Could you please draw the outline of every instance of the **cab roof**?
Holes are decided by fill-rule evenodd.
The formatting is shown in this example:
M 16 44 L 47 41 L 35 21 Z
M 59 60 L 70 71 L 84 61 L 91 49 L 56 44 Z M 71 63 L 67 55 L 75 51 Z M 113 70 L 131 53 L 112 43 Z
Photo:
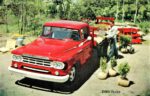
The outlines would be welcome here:
M 49 26 L 58 27 L 68 28 L 71 29 L 75 29 L 79 30 L 84 27 L 88 26 L 88 24 L 86 23 L 75 21 L 63 20 L 59 20 L 61 21 L 57 21 L 47 22 L 43 25 L 45 26 Z

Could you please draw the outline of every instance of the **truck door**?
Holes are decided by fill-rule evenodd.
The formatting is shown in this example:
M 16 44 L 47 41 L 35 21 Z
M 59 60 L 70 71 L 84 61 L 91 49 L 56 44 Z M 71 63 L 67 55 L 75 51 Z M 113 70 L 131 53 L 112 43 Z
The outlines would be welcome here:
M 83 58 L 82 62 L 84 63 L 88 60 L 91 55 L 92 49 L 92 41 L 91 40 L 87 40 L 87 38 L 89 35 L 89 31 L 88 27 L 83 27 L 85 28 L 82 28 L 80 33 L 81 35 L 82 42 L 87 41 L 83 44 L 82 48 L 83 52 L 83 56 L 82 54 Z

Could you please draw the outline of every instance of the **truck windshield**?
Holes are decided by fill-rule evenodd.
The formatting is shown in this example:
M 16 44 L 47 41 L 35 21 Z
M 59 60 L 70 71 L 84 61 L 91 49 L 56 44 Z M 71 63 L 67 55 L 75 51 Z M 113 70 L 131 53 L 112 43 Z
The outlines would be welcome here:
M 53 27 L 45 26 L 43 30 L 42 36 L 44 37 L 58 39 L 66 39 L 67 38 L 75 40 L 80 40 L 80 38 L 79 31 L 77 30 L 65 28 Z

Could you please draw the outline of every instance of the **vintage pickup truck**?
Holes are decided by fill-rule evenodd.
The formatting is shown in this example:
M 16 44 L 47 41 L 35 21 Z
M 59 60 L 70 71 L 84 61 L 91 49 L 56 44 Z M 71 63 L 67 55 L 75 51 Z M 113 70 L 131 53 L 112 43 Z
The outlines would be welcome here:
M 94 37 L 95 35 L 93 31 L 90 32 L 90 26 L 86 23 L 74 21 L 60 20 L 61 21 L 46 22 L 43 27 L 43 31 L 41 35 L 34 41 L 24 46 L 18 48 L 12 51 L 13 56 L 12 57 L 12 63 L 10 67 L 7 69 L 13 73 L 15 73 L 23 75 L 23 76 L 41 80 L 43 80 L 60 83 L 73 82 L 77 82 L 77 81 L 79 77 L 79 70 L 82 66 L 86 64 L 89 59 L 93 56 L 94 52 L 93 50 L 101 49 L 97 46 L 102 46 L 101 42 L 98 44 L 95 40 L 94 42 Z M 108 53 L 105 51 L 107 48 L 108 44 L 104 44 L 107 46 L 102 48 L 102 52 L 103 53 Z M 98 54 L 95 58 L 99 58 Z M 104 41 L 108 41 L 107 38 L 106 40 L 102 40 Z M 98 50 L 97 52 L 99 54 L 100 54 Z
M 23 75 L 23 76 L 41 80 L 43 80 L 60 83 L 71 82 L 75 82 L 78 78 L 78 71 L 82 65 L 86 64 L 87 60 L 92 57 L 93 51 L 93 47 L 96 46 L 96 42 L 94 40 L 94 33 L 89 31 L 89 25 L 86 23 L 74 21 L 60 20 L 61 21 L 47 22 L 45 23 L 43 27 L 43 31 L 40 37 L 39 37 L 34 41 L 31 43 L 24 46 L 18 48 L 12 51 L 13 56 L 12 57 L 12 63 L 10 67 L 8 69 L 13 73 L 15 73 Z

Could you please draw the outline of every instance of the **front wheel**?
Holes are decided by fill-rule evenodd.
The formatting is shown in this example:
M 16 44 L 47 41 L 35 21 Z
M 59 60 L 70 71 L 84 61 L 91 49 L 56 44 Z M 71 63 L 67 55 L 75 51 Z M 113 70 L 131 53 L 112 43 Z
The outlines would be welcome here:
M 79 67 L 76 63 L 76 65 L 72 67 L 69 73 L 69 78 L 66 84 L 68 86 L 68 90 L 74 90 L 78 89 L 78 88 L 80 85 L 80 76 L 79 72 L 80 74 Z
M 73 66 L 69 74 L 69 80 L 70 82 L 74 81 L 74 80 L 76 76 L 76 68 L 74 67 Z
M 79 76 L 80 78 L 79 73 L 79 65 L 77 64 L 75 65 L 71 68 L 71 69 L 69 73 L 69 78 L 68 82 L 73 83 L 80 81 L 79 80 Z

